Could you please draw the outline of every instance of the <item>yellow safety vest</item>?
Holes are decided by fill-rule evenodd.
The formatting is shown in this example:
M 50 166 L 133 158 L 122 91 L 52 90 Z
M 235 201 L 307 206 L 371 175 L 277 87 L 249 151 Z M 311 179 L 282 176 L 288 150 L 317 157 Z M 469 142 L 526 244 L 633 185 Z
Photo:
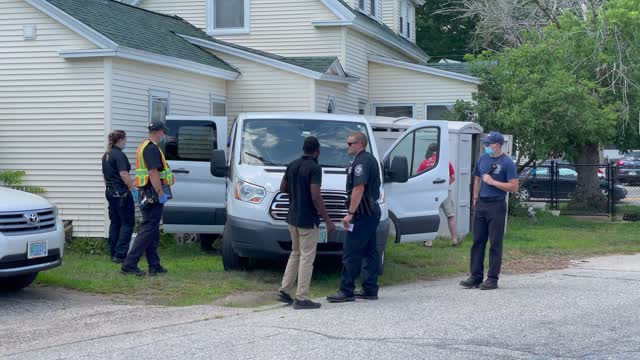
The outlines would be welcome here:
M 144 150 L 151 141 L 147 139 L 138 147 L 136 159 L 135 186 L 139 187 L 143 187 L 149 183 L 149 171 L 144 160 L 143 155 Z M 174 178 L 171 170 L 166 161 L 163 151 L 159 148 L 158 148 L 160 152 L 163 166 L 163 171 L 160 172 L 160 177 L 162 184 L 167 185 L 174 185 Z

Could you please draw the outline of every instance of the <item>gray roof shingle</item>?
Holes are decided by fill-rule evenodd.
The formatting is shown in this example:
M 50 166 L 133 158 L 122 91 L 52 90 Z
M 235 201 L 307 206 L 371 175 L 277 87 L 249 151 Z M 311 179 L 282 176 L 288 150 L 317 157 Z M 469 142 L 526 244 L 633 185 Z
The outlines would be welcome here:
M 474 76 L 470 68 L 469 63 L 450 63 L 452 64 L 444 63 L 437 63 L 433 64 L 427 64 L 427 66 L 437 69 L 456 73 L 465 75 Z
M 46 0 L 51 4 L 100 33 L 119 45 L 135 49 L 190 61 L 237 73 L 238 71 L 214 55 L 176 35 L 182 34 L 207 40 L 212 39 L 208 35 L 191 24 L 176 16 L 171 16 L 157 13 L 111 0 Z

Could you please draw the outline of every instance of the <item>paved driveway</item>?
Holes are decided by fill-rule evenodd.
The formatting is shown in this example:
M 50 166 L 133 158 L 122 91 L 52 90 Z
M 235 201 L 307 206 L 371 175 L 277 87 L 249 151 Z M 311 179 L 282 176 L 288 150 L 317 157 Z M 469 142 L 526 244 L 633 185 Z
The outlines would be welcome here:
M 12 359 L 54 359 L 77 358 L 100 359 L 396 359 L 640 359 L 640 255 L 597 258 L 578 263 L 570 269 L 535 274 L 504 276 L 497 291 L 464 290 L 456 286 L 460 278 L 384 288 L 379 301 L 361 301 L 345 304 L 324 304 L 321 310 L 298 311 L 282 306 L 254 309 L 233 309 L 209 306 L 180 308 L 116 305 L 105 299 L 49 289 L 32 289 L 18 294 L 0 296 L 0 356 Z

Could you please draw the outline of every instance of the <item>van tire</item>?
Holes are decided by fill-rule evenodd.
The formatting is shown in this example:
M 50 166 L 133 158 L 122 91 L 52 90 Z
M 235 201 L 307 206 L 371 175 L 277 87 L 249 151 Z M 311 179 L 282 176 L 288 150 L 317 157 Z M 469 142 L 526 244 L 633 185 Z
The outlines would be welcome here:
M 5 278 L 0 279 L 0 291 L 15 291 L 20 290 L 28 286 L 37 278 L 38 272 L 34 273 L 21 275 Z
M 248 270 L 248 258 L 239 256 L 233 249 L 231 241 L 225 241 L 223 238 L 222 249 L 222 257 L 224 270 L 228 271 L 239 270 Z

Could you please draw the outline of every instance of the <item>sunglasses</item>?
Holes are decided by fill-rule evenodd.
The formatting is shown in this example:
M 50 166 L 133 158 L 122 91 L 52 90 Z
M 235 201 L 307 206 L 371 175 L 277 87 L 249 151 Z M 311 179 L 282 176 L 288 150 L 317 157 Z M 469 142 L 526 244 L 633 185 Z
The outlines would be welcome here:
M 347 143 L 349 147 L 353 145 L 354 144 L 360 143 L 358 142 L 347 142 Z

